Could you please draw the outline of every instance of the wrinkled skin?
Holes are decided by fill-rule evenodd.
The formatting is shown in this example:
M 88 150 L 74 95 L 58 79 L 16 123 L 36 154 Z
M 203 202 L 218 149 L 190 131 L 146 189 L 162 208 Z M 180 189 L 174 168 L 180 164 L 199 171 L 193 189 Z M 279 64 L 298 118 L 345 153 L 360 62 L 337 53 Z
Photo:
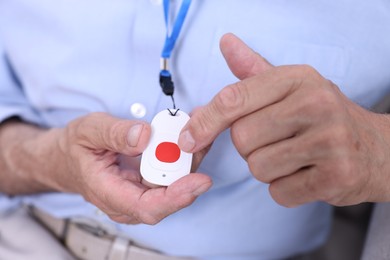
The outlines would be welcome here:
M 390 153 L 389 140 L 390 124 L 388 116 L 376 114 L 364 109 L 351 101 L 343 95 L 335 84 L 321 76 L 316 70 L 307 65 L 273 66 L 232 34 L 226 34 L 221 41 L 222 52 L 231 70 L 241 80 L 224 88 L 214 97 L 212 101 L 197 111 L 182 131 L 178 145 L 187 152 L 196 152 L 212 142 L 223 130 L 230 128 L 232 140 L 237 150 L 246 161 L 254 177 L 262 182 L 270 184 L 269 189 L 272 196 L 279 204 L 291 207 L 315 201 L 324 201 L 337 206 L 356 204 L 367 201 L 390 201 L 389 163 Z

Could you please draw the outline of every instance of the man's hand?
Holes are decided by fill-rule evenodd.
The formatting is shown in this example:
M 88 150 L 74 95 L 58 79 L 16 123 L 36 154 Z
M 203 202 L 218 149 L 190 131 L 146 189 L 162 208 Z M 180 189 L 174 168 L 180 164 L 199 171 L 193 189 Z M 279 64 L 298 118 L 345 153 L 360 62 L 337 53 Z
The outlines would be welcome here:
M 73 121 L 66 128 L 45 130 L 31 127 L 23 123 L 14 123 L 5 127 L 0 138 L 5 140 L 6 133 L 19 128 L 23 132 L 34 133 L 18 141 L 18 145 L 13 145 L 7 156 L 2 157 L 8 168 L 8 175 L 0 174 L 0 178 L 8 181 L 8 187 L 0 185 L 0 188 L 9 193 L 32 192 L 47 190 L 78 193 L 82 195 L 86 200 L 94 204 L 116 222 L 136 224 L 135 223 L 155 224 L 167 216 L 191 204 L 201 194 L 207 191 L 211 185 L 210 178 L 202 174 L 192 173 L 180 179 L 168 187 L 160 187 L 152 188 L 144 184 L 139 172 L 139 156 L 146 147 L 149 140 L 151 130 L 149 124 L 139 121 L 121 120 L 104 113 L 94 113 Z
M 231 70 L 241 81 L 226 87 L 217 94 L 209 104 L 197 110 L 183 130 L 179 139 L 179 146 L 186 152 L 196 152 L 208 145 L 224 130 L 230 127 L 232 141 L 239 152 L 248 163 L 250 169 L 255 178 L 270 185 L 270 193 L 279 204 L 291 207 L 314 201 L 324 201 L 336 205 L 346 205 L 359 203 L 365 201 L 390 201 L 390 171 L 389 122 L 386 116 L 372 113 L 363 109 L 346 98 L 333 83 L 323 77 L 308 65 L 274 67 L 232 34 L 226 34 L 221 41 L 221 50 Z

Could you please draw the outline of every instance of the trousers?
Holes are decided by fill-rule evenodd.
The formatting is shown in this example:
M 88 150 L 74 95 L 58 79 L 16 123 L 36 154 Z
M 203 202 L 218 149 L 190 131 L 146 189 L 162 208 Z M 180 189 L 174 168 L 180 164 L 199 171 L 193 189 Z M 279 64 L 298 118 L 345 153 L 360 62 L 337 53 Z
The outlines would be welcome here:
M 51 233 L 44 228 L 30 216 L 26 208 L 20 208 L 14 211 L 10 211 L 0 216 L 0 260 L 44 260 L 48 259 L 55 260 L 76 260 L 76 258 L 72 255 L 66 249 L 58 240 L 54 239 Z
M 56 218 L 38 209 L 29 207 L 22 207 L 14 211 L 10 211 L 6 214 L 0 215 L 0 260 L 80 260 L 188 260 L 193 258 L 170 256 L 166 255 L 151 249 L 140 246 L 133 241 L 127 238 L 118 236 L 107 231 L 100 226 L 96 226 L 94 222 L 85 220 L 82 222 L 74 220 L 67 220 Z

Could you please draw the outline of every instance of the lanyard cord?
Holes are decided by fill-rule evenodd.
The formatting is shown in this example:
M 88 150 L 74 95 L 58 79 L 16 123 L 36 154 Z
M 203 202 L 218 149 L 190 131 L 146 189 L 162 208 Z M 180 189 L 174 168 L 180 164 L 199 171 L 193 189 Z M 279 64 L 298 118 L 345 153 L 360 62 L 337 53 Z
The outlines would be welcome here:
M 173 104 L 173 108 L 176 109 L 175 101 L 173 97 L 174 91 L 174 86 L 171 74 L 168 67 L 168 61 L 175 46 L 176 41 L 178 38 L 190 5 L 192 0 L 183 0 L 180 8 L 176 18 L 174 22 L 172 30 L 171 35 L 169 35 L 169 18 L 170 0 L 164 0 L 164 15 L 166 27 L 166 37 L 164 46 L 162 51 L 161 58 L 161 64 L 159 80 L 160 85 L 165 95 L 171 96 Z

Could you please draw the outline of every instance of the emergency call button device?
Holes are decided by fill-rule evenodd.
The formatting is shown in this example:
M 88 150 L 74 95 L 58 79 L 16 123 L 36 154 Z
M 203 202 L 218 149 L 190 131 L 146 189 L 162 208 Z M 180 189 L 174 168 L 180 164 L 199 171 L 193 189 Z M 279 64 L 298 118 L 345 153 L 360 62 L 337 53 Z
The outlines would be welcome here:
M 190 118 L 185 112 L 174 109 L 168 110 L 168 109 L 158 113 L 153 119 L 151 123 L 151 137 L 149 143 L 142 156 L 140 170 L 142 177 L 150 183 L 163 186 L 167 186 L 182 177 L 190 173 L 192 162 L 192 153 L 187 153 L 181 150 L 177 144 L 180 132 Z

